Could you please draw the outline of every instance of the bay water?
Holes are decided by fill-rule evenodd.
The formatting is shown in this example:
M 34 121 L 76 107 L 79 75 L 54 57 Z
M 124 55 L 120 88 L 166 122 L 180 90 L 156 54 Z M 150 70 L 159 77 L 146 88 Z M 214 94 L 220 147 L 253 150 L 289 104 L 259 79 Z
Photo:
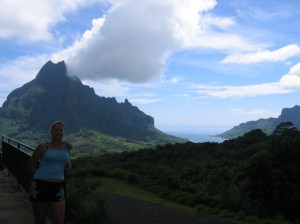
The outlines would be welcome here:
M 230 129 L 230 127 L 226 126 L 220 126 L 188 125 L 159 125 L 157 128 L 162 131 L 168 134 L 182 138 L 187 139 L 187 140 L 195 143 L 210 142 L 214 142 L 221 143 L 227 139 L 220 138 L 215 136 L 225 131 Z

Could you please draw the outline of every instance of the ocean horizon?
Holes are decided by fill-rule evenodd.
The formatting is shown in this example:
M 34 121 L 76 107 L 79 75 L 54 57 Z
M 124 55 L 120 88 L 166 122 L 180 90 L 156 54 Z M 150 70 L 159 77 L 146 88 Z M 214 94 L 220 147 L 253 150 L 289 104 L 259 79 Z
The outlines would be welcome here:
M 189 141 L 196 143 L 209 142 L 214 142 L 221 143 L 227 140 L 219 137 L 216 137 L 216 135 L 220 134 L 232 128 L 231 126 L 220 126 L 200 125 L 158 125 L 158 129 L 168 134 L 178 137 L 186 139 Z
M 214 142 L 221 143 L 225 141 L 226 139 L 221 138 L 216 136 L 215 135 L 219 134 L 217 133 L 201 134 L 200 132 L 199 134 L 195 133 L 173 132 L 168 132 L 166 133 L 177 137 L 178 137 L 186 139 L 191 142 L 197 143 L 210 142 Z

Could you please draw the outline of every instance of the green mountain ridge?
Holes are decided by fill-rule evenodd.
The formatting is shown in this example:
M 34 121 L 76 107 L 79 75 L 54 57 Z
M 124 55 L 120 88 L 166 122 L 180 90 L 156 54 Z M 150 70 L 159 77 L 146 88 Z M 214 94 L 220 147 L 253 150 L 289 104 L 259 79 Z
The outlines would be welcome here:
M 120 139 L 124 141 L 166 143 L 184 140 L 164 133 L 154 127 L 154 118 L 144 113 L 137 107 L 132 105 L 127 99 L 119 104 L 115 98 L 100 97 L 96 94 L 93 88 L 83 84 L 79 78 L 67 76 L 67 69 L 64 61 L 55 64 L 49 60 L 41 69 L 33 80 L 14 90 L 10 93 L 0 109 L 1 134 L 15 137 L 21 140 L 32 138 L 36 140 L 39 138 L 48 138 L 48 128 L 53 121 L 60 120 L 65 123 L 67 133 L 74 136 L 80 133 L 84 135 L 84 131 L 95 134 L 89 136 L 97 135 L 97 133 Z M 91 140 L 86 137 L 86 141 Z M 96 147 L 95 143 L 92 147 Z
M 251 131 L 255 129 L 261 129 L 264 133 L 269 134 L 273 132 L 277 125 L 278 125 L 283 122 L 292 122 L 299 130 L 300 126 L 300 106 L 296 105 L 294 107 L 290 108 L 286 108 L 282 109 L 281 115 L 277 118 L 273 118 L 261 119 L 254 121 L 250 121 L 243 123 L 239 124 L 238 126 L 234 126 L 233 128 L 222 133 L 216 136 L 226 139 L 233 139 L 242 136 L 246 133 Z

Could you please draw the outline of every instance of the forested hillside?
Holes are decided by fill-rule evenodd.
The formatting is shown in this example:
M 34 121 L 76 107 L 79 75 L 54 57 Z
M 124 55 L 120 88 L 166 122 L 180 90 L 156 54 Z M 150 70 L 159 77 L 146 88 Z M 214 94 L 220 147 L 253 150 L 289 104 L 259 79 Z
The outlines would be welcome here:
M 49 127 L 53 121 L 60 120 L 66 125 L 66 139 L 72 142 L 75 148 L 74 152 L 77 156 L 92 155 L 97 155 L 109 152 L 114 152 L 131 151 L 141 147 L 159 144 L 179 142 L 184 142 L 185 140 L 165 133 L 157 129 L 154 125 L 154 118 L 146 114 L 137 107 L 133 105 L 126 99 L 120 103 L 114 98 L 101 97 L 96 94 L 93 88 L 83 84 L 80 79 L 68 76 L 65 63 L 63 61 L 55 64 L 49 60 L 41 69 L 33 80 L 14 90 L 7 97 L 7 99 L 0 108 L 0 135 L 5 135 L 17 139 L 17 140 L 34 147 L 39 143 L 43 141 L 47 141 L 49 137 Z
M 96 94 L 93 88 L 83 84 L 79 78 L 75 77 L 69 77 L 67 74 L 67 69 L 64 61 L 55 64 L 49 60 L 41 69 L 33 80 L 14 90 L 7 96 L 7 99 L 0 108 L 0 126 L 8 126 L 0 134 L 2 134 L 20 138 L 17 134 L 27 132 L 36 132 L 48 135 L 48 129 L 52 122 L 59 120 L 65 122 L 67 133 L 75 133 L 82 129 L 94 130 L 98 132 L 106 135 L 124 138 L 133 141 L 157 141 L 159 138 L 166 142 L 171 137 L 157 129 L 154 125 L 154 118 L 146 114 L 137 107 L 132 105 L 127 99 L 120 103 L 113 97 L 111 98 L 101 97 Z M 7 125 L 13 123 L 16 125 L 13 130 Z
M 296 127 L 300 128 L 300 106 L 298 105 L 293 106 L 295 107 L 289 108 L 283 108 L 281 113 L 279 117 L 277 118 L 273 118 L 261 119 L 254 121 L 247 121 L 249 122 L 242 123 L 237 126 L 218 135 L 218 136 L 223 138 L 226 139 L 231 139 L 236 138 L 243 135 L 248 132 L 255 129 L 259 129 L 263 130 L 263 132 L 267 134 L 271 134 L 277 126 L 278 125 L 283 122 L 292 122 Z
M 238 215 L 241 219 L 247 216 L 253 216 L 264 218 L 289 220 L 295 222 L 299 221 L 300 184 L 300 132 L 289 122 L 278 125 L 273 134 L 268 136 L 259 129 L 254 130 L 236 139 L 228 140 L 223 143 L 194 143 L 188 142 L 184 143 L 168 144 L 164 146 L 117 154 L 108 154 L 98 157 L 90 157 L 80 158 L 74 161 L 74 175 L 81 176 L 89 175 L 98 176 L 107 176 L 126 180 L 171 201 L 195 207 L 200 211 L 204 206 L 218 211 L 226 210 Z

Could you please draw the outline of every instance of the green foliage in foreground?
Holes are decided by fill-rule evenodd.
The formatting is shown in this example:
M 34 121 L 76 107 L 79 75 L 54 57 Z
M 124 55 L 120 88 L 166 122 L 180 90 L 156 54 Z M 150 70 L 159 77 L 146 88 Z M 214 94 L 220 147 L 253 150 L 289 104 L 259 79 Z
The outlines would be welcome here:
M 208 213 L 216 213 L 220 216 L 242 220 L 249 223 L 286 223 L 299 221 L 300 169 L 300 133 L 296 130 L 286 130 L 279 135 L 266 136 L 261 130 L 254 130 L 237 139 L 225 141 L 224 143 L 178 143 L 135 151 L 116 154 L 107 154 L 97 157 L 78 158 L 74 162 L 81 165 L 74 170 L 74 175 L 83 177 L 88 174 L 99 177 L 107 176 L 121 179 L 154 193 L 165 199 L 196 208 L 200 211 Z M 269 220 L 257 222 L 258 218 Z
M 108 219 L 107 214 L 107 205 L 105 199 L 99 191 L 98 193 L 98 188 L 102 186 L 101 180 L 89 177 L 84 178 L 74 178 L 68 177 L 67 194 L 67 210 L 68 214 L 67 215 L 68 221 L 71 221 L 71 223 L 78 224 L 84 223 L 93 224 L 100 224 L 107 223 Z

